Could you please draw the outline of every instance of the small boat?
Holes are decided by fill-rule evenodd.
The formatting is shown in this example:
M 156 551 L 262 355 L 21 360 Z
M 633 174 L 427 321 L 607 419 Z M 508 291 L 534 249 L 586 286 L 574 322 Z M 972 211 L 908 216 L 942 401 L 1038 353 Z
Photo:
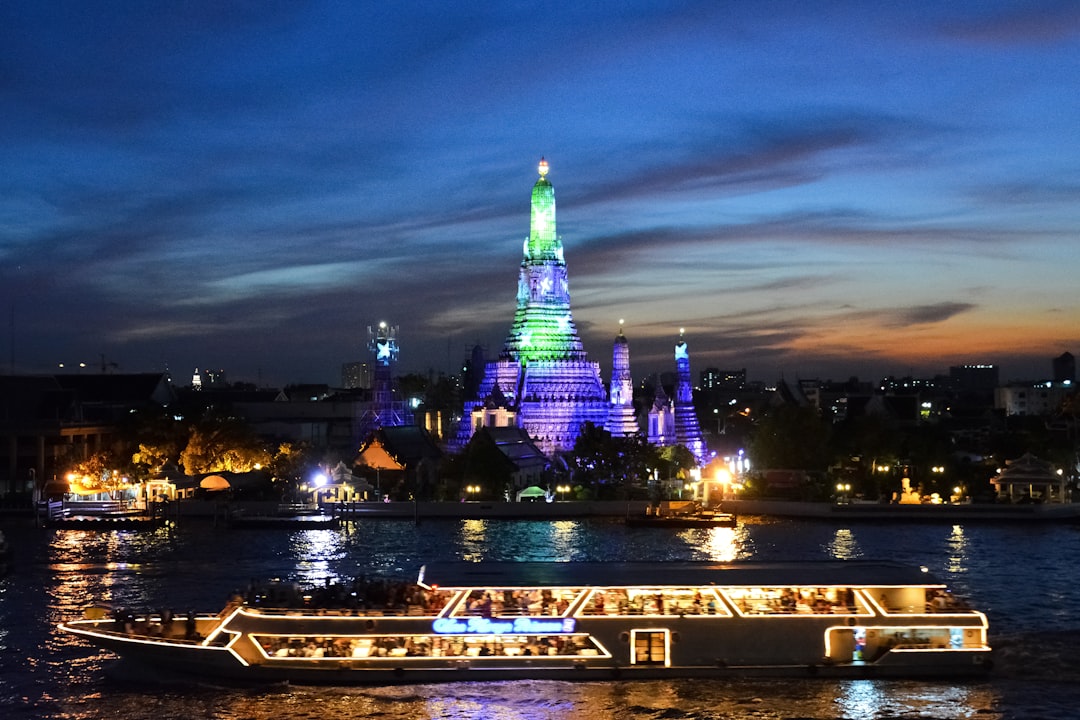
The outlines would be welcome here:
M 137 616 L 124 612 L 61 623 L 58 628 L 112 651 L 142 670 L 156 669 L 172 679 L 179 675 L 248 682 L 354 684 L 523 679 L 584 680 L 749 676 L 894 677 L 978 676 L 992 666 L 986 615 L 953 598 L 946 586 L 923 569 L 891 563 L 833 561 L 788 563 L 539 563 L 449 563 L 424 566 L 415 583 L 373 583 L 329 596 L 327 587 L 304 593 L 279 584 L 274 592 L 234 599 L 219 613 L 172 618 L 171 614 Z M 337 604 L 313 601 L 320 597 L 347 598 Z
M 698 528 L 723 527 L 737 527 L 737 518 L 734 514 L 710 511 L 701 511 L 696 513 L 663 515 L 657 514 L 633 515 L 626 517 L 626 525 L 632 527 Z
M 279 505 L 275 514 L 247 514 L 241 510 L 231 513 L 229 517 L 230 527 L 245 528 L 325 529 L 331 529 L 339 527 L 340 521 L 337 516 L 323 513 L 317 505 L 295 504 L 285 504 Z

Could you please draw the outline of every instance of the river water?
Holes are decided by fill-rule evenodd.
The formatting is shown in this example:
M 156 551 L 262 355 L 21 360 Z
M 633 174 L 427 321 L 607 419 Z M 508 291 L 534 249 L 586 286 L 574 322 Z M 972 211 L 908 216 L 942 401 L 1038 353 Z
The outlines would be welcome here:
M 1034 525 L 855 523 L 744 518 L 737 528 L 688 529 L 628 528 L 616 520 L 509 521 L 471 520 L 368 520 L 333 530 L 228 529 L 197 521 L 182 521 L 180 526 L 142 532 L 41 529 L 28 520 L 5 518 L 0 523 L 16 553 L 12 572 L 0 581 L 0 718 L 216 719 L 354 718 L 446 718 L 623 720 L 745 718 L 797 720 L 835 718 L 980 718 L 1071 719 L 1080 717 L 1080 665 L 1074 647 L 1080 647 L 1080 526 Z M 996 668 L 988 679 L 975 681 L 677 680 L 638 682 L 471 682 L 393 687 L 219 687 L 209 683 L 149 684 L 116 677 L 114 657 L 54 630 L 55 622 L 78 617 L 94 601 L 138 609 L 219 610 L 231 592 L 253 580 L 288 576 L 310 584 L 376 573 L 413 578 L 422 563 L 433 560 L 784 560 L 833 559 L 890 559 L 926 566 L 989 616 Z

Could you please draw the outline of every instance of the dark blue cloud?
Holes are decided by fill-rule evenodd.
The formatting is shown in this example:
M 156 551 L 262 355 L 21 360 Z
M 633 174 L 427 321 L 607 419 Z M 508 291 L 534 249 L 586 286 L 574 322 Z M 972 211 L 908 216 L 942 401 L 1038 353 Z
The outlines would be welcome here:
M 238 378 L 333 380 L 339 363 L 364 356 L 362 327 L 384 318 L 401 326 L 403 364 L 451 369 L 474 341 L 498 350 L 510 321 L 536 163 L 542 153 L 552 162 L 577 323 L 594 357 L 606 363 L 618 318 L 626 315 L 643 368 L 667 365 L 675 327 L 686 325 L 701 358 L 769 374 L 778 368 L 838 362 L 854 341 L 829 337 L 830 323 L 877 323 L 898 336 L 943 326 L 959 334 L 967 321 L 1000 326 L 1010 300 L 1022 297 L 1025 326 L 1055 339 L 1080 320 L 1062 299 L 1079 269 L 1069 247 L 1078 224 L 1075 78 L 1080 71 L 1076 4 L 959 2 L 885 6 L 846 1 L 816 8 L 803 3 L 603 2 L 551 7 L 512 2 L 461 5 L 360 2 L 15 2 L 0 4 L 0 288 L 15 320 L 16 364 L 26 371 L 103 353 L 126 369 L 219 365 Z M 879 294 L 902 298 L 917 284 L 919 294 L 880 310 Z M 884 344 L 861 355 L 886 364 L 892 351 Z

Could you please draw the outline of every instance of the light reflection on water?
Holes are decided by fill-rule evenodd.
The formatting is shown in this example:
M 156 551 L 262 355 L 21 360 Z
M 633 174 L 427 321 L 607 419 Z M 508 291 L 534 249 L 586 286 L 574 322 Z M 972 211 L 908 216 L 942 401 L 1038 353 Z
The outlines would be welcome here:
M 950 554 L 946 567 L 950 574 L 960 574 L 967 571 L 967 539 L 962 525 L 954 525 L 948 539 L 948 546 Z
M 853 532 L 848 528 L 841 528 L 836 530 L 831 543 L 827 547 L 827 556 L 840 560 L 850 560 L 862 557 L 862 552 L 856 539 Z
M 915 714 L 919 717 L 991 717 L 999 698 L 998 693 L 990 686 L 984 683 L 960 684 L 936 683 L 917 683 L 906 681 L 880 682 L 869 680 L 855 680 L 838 683 L 835 701 L 838 717 L 850 718 L 894 717 Z
M 462 521 L 460 534 L 462 550 L 462 560 L 473 562 L 485 559 L 486 534 L 488 521 L 480 519 L 467 519 Z
M 321 585 L 345 581 L 351 581 L 352 577 L 342 577 L 332 566 L 333 561 L 341 559 L 345 552 L 345 536 L 339 531 L 327 529 L 308 529 L 292 533 L 290 549 L 293 557 L 297 558 L 296 579 L 304 584 Z

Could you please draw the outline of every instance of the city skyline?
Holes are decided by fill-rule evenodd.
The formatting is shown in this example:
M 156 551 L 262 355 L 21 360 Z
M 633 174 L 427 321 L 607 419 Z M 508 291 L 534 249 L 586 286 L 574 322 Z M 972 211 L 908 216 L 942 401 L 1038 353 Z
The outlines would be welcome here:
M 513 320 L 518 265 L 529 228 L 529 193 L 541 155 L 550 163 L 576 324 L 589 356 L 610 373 L 611 345 L 624 318 L 633 375 L 674 370 L 673 347 L 684 327 L 696 375 L 707 367 L 746 368 L 749 378 L 932 375 L 968 362 L 998 364 L 1002 380 L 1049 377 L 1051 357 L 1080 351 L 1080 312 L 1073 289 L 1080 272 L 1080 145 L 1074 133 L 1080 113 L 1080 7 L 1070 2 L 956 2 L 874 6 L 858 2 L 749 4 L 701 2 L 538 6 L 502 2 L 466 10 L 346 2 L 150 5 L 128 2 L 44 4 L 18 0 L 0 7 L 0 163 L 0 280 L 7 319 L 0 362 L 5 372 L 51 372 L 83 362 L 132 372 L 168 369 L 181 381 L 197 367 L 224 368 L 230 380 L 266 383 L 338 382 L 343 362 L 367 361 L 367 327 L 385 321 L 399 328 L 400 371 L 456 372 L 476 342 L 495 356 Z

